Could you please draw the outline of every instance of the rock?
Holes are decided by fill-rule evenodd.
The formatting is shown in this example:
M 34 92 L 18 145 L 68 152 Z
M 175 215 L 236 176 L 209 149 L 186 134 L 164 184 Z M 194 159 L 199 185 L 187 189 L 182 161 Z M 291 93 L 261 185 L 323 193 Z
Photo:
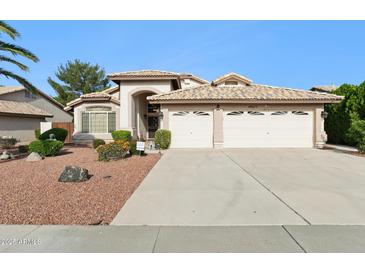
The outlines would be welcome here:
M 3 151 L 3 152 L 0 156 L 0 160 L 5 160 L 10 159 L 10 155 L 7 151 Z
M 36 152 L 32 152 L 26 159 L 26 161 L 38 161 L 42 160 L 42 157 Z
M 87 169 L 75 166 L 66 166 L 62 173 L 61 174 L 58 180 L 60 182 L 78 182 L 87 181 L 89 178 L 88 170 Z

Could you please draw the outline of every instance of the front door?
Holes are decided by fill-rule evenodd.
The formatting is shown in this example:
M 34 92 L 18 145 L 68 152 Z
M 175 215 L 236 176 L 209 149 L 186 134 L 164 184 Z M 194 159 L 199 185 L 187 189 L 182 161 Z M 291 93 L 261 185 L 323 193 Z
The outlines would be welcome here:
M 148 104 L 148 108 L 147 117 L 148 118 L 147 123 L 148 136 L 146 137 L 149 139 L 151 139 L 155 137 L 155 133 L 159 128 L 159 112 L 160 108 L 159 105 Z

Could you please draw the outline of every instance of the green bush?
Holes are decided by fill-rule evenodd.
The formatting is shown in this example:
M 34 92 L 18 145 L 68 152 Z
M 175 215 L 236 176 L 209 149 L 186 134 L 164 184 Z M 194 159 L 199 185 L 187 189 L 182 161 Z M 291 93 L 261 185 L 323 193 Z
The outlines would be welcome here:
M 36 129 L 34 130 L 35 136 L 35 137 L 38 141 L 40 134 L 40 129 Z
M 40 141 L 41 140 L 45 140 L 49 139 L 50 134 L 54 134 L 54 138 L 59 141 L 64 142 L 68 134 L 68 132 L 66 129 L 60 128 L 53 128 L 51 129 L 46 131 L 39 136 Z
M 96 150 L 98 153 L 98 160 L 101 161 L 108 161 L 111 159 L 115 159 L 124 158 L 127 154 L 129 150 L 130 149 L 129 144 L 127 141 L 119 140 L 105 145 L 100 145 Z
M 122 130 L 116 130 L 111 133 L 113 138 L 113 140 L 118 141 L 116 140 L 129 141 L 131 140 L 131 133 L 130 131 Z
M 93 148 L 95 149 L 101 145 L 105 145 L 105 141 L 101 139 L 97 139 L 93 140 Z
M 357 120 L 352 123 L 347 135 L 349 139 L 350 140 L 355 144 L 360 152 L 365 152 L 365 120 Z
M 137 155 L 138 153 L 138 151 L 136 149 L 136 143 L 137 141 L 135 140 L 131 140 L 129 144 L 130 144 L 130 150 L 129 150 L 131 155 Z
M 159 148 L 163 149 L 167 149 L 169 146 L 171 142 L 171 132 L 168 130 L 162 129 L 158 129 L 155 133 L 155 144 L 160 147 Z
M 325 120 L 325 130 L 328 136 L 328 143 L 351 145 L 356 145 L 353 139 L 349 137 L 348 133 L 353 121 L 365 119 L 365 82 L 357 86 L 353 85 L 345 84 L 341 86 L 332 93 L 344 96 L 344 99 L 338 104 L 325 104 L 325 110 L 328 114 L 328 116 Z
M 31 153 L 32 152 L 36 152 L 40 154 L 42 156 L 56 156 L 59 152 L 63 146 L 63 142 L 56 140 L 38 140 L 31 142 L 29 145 L 28 151 Z

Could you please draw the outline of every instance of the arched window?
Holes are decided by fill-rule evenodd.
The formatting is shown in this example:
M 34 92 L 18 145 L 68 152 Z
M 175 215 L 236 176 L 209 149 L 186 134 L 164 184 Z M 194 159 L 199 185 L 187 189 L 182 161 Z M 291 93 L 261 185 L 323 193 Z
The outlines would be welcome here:
M 113 132 L 116 128 L 116 112 L 111 110 L 113 108 L 106 106 L 88 106 L 82 114 L 82 133 L 109 133 Z

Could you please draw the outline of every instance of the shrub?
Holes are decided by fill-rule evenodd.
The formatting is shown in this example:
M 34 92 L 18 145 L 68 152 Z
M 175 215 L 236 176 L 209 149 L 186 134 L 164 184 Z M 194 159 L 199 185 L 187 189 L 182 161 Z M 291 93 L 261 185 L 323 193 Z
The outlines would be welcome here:
M 20 145 L 18 148 L 18 150 L 19 154 L 23 154 L 28 153 L 28 149 L 29 149 L 28 145 Z
M 127 141 L 118 140 L 108 144 L 102 145 L 101 145 L 96 149 L 98 153 L 98 160 L 101 161 L 108 161 L 111 159 L 117 159 L 125 157 L 130 149 L 129 144 Z
M 355 143 L 355 144 L 360 152 L 365 152 L 365 120 L 357 120 L 352 123 L 347 135 L 350 140 Z
M 101 139 L 97 139 L 93 140 L 93 148 L 95 149 L 101 145 L 105 145 L 105 141 Z
M 10 148 L 16 144 L 17 143 L 17 139 L 13 137 L 9 136 L 4 136 L 0 137 L 0 147 L 2 148 L 6 148 L 4 149 Z
M 138 151 L 136 149 L 136 145 L 137 141 L 135 140 L 134 140 L 130 142 L 130 150 L 129 150 L 131 155 L 137 155 L 138 153 Z
M 160 147 L 159 148 L 163 149 L 167 149 L 169 146 L 171 142 L 171 132 L 168 130 L 162 129 L 158 129 L 155 133 L 155 144 Z
M 39 136 L 40 141 L 41 140 L 45 140 L 49 139 L 50 135 L 50 134 L 54 134 L 55 139 L 59 141 L 64 142 L 68 134 L 68 132 L 66 129 L 60 128 L 53 128 L 51 129 L 46 131 Z
M 116 140 L 130 141 L 131 139 L 131 133 L 130 131 L 122 130 L 115 130 L 117 131 L 113 131 L 112 134 L 113 140 L 118 141 Z
M 56 140 L 38 140 L 31 142 L 29 145 L 29 152 L 36 152 L 40 154 L 42 156 L 56 156 L 59 152 L 63 146 L 63 142 Z
M 35 138 L 38 140 L 40 136 L 40 129 L 36 129 L 34 130 L 35 136 Z

